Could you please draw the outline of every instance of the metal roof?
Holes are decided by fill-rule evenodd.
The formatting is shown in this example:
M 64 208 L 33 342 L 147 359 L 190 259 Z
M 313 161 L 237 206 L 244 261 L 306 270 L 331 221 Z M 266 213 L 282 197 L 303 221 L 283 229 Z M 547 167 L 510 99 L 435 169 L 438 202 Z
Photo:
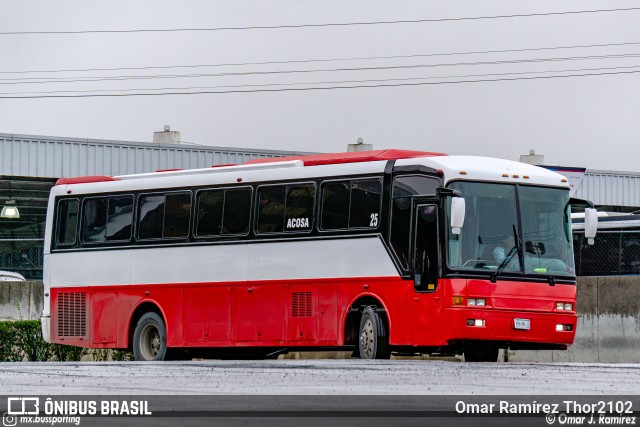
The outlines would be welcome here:
M 597 206 L 640 207 L 640 173 L 636 172 L 605 171 L 601 170 L 593 170 L 587 169 L 580 185 L 576 190 L 575 197 L 592 201 Z
M 190 144 L 162 144 L 143 142 L 135 142 L 25 135 L 0 133 L 0 175 L 58 178 L 91 175 L 121 175 L 152 172 L 158 170 L 178 168 L 188 169 L 208 167 L 214 165 L 243 163 L 251 159 L 291 156 L 310 153 L 270 150 L 258 150 Z

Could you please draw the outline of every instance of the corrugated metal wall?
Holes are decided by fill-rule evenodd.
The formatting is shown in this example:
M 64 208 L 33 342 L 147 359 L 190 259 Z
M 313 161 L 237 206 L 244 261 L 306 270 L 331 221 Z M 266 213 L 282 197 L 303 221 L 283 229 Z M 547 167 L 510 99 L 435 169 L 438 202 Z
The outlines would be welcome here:
M 613 206 L 640 207 L 640 173 L 635 174 L 611 171 L 587 170 L 579 188 L 576 191 L 575 197 L 592 201 L 594 204 L 602 206 Z
M 180 168 L 186 169 L 207 167 L 218 164 L 238 164 L 256 158 L 290 156 L 304 153 L 263 150 L 249 150 L 233 148 L 183 144 L 175 145 L 163 145 L 150 143 L 49 137 L 0 133 L 0 175 L 28 176 L 33 177 L 66 177 L 90 175 L 118 175 L 149 172 L 165 169 Z

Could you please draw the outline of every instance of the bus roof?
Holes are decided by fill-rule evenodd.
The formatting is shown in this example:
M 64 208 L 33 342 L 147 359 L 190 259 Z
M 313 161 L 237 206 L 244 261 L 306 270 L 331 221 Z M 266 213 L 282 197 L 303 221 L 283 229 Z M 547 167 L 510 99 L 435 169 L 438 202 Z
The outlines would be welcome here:
M 375 150 L 355 152 L 347 152 L 319 154 L 273 158 L 264 158 L 256 159 L 245 162 L 245 164 L 258 164 L 297 160 L 302 161 L 305 166 L 311 166 L 350 163 L 387 160 L 410 159 L 408 158 L 424 157 L 447 156 L 447 154 L 443 153 L 393 149 L 387 149 L 383 150 Z
M 56 185 L 95 184 L 101 187 L 115 181 L 127 181 L 131 184 L 124 185 L 116 184 L 120 188 L 132 189 L 147 185 L 154 186 L 177 186 L 196 181 L 211 183 L 211 178 L 204 177 L 215 175 L 219 183 L 260 181 L 278 179 L 285 177 L 310 178 L 321 172 L 324 176 L 335 176 L 347 173 L 383 173 L 387 161 L 396 161 L 396 165 L 400 167 L 419 164 L 439 172 L 445 179 L 445 184 L 452 180 L 507 182 L 519 182 L 527 184 L 570 187 L 565 177 L 546 169 L 518 162 L 502 159 L 473 156 L 451 156 L 441 153 L 408 150 L 386 149 L 357 152 L 330 153 L 252 160 L 242 164 L 213 166 L 208 168 L 180 170 L 166 170 L 140 174 L 116 176 L 89 176 L 59 179 Z M 311 166 L 319 166 L 323 171 L 312 170 Z M 87 191 L 94 186 L 89 185 L 81 191 Z M 152 179 L 154 183 L 149 182 L 143 183 L 146 179 Z M 136 180 L 141 184 L 132 184 Z
M 394 149 L 386 149 L 355 152 L 349 152 L 318 154 L 284 157 L 254 159 L 238 165 L 212 165 L 216 172 L 237 171 L 248 169 L 264 169 L 288 166 L 312 166 L 381 161 L 426 157 L 448 156 L 442 153 Z M 183 175 L 206 172 L 208 169 L 192 169 L 188 170 L 176 169 L 168 169 L 147 173 L 114 177 L 101 175 L 93 176 L 83 176 L 57 179 L 56 185 L 78 184 L 117 181 L 123 179 L 141 178 L 154 176 Z

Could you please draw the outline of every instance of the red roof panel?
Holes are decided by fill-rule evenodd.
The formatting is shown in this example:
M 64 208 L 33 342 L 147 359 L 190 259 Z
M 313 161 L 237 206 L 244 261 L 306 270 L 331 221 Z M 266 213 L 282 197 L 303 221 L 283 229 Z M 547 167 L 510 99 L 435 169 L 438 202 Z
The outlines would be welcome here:
M 110 176 L 79 176 L 81 177 L 61 178 L 57 180 L 56 185 L 64 185 L 75 184 L 90 183 L 102 182 L 115 181 L 119 180 Z
M 350 163 L 387 160 L 392 160 L 421 157 L 446 156 L 444 153 L 428 152 L 410 150 L 388 149 L 383 150 L 376 150 L 356 152 L 331 153 L 272 158 L 266 158 L 256 159 L 245 162 L 245 164 L 255 164 L 301 160 L 305 166 L 310 166 L 334 164 Z

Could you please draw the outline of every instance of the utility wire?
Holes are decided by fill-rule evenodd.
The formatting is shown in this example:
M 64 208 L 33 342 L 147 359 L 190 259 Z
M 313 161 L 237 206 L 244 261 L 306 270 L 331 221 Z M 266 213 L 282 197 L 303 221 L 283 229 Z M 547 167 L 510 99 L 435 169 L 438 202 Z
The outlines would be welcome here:
M 592 60 L 628 58 L 640 57 L 640 52 L 630 54 L 620 54 L 574 57 L 539 58 L 529 59 L 469 62 L 430 64 L 405 65 L 370 67 L 357 67 L 347 68 L 295 70 L 261 71 L 232 72 L 197 74 L 130 76 L 105 76 L 86 78 L 67 77 L 43 79 L 34 77 L 28 78 L 0 79 L 0 85 L 33 84 L 58 83 L 94 82 L 107 81 L 143 80 L 160 79 L 191 78 L 234 76 L 261 75 L 269 75 L 328 72 L 365 71 L 397 69 L 409 69 L 443 67 L 466 66 L 511 64 L 553 62 L 581 60 Z
M 320 90 L 328 91 L 329 90 L 348 89 L 415 86 L 436 85 L 474 83 L 495 82 L 565 78 L 596 76 L 629 74 L 640 73 L 640 69 L 636 71 L 626 71 L 580 74 L 545 76 L 523 77 L 491 79 L 449 81 L 405 83 L 391 84 L 365 85 L 318 87 L 288 88 L 272 89 L 240 90 L 216 91 L 180 92 L 142 93 L 100 94 L 70 95 L 53 95 L 31 96 L 0 96 L 0 99 L 27 99 L 50 98 L 84 98 L 107 97 L 161 96 L 174 95 L 228 94 L 245 93 L 264 93 L 287 92 L 296 92 Z
M 536 13 L 467 17 L 427 19 L 407 20 L 379 21 L 337 23 L 307 24 L 301 24 L 266 26 L 224 27 L 196 28 L 152 29 L 95 30 L 41 31 L 8 31 L 0 32 L 0 35 L 60 35 L 83 34 L 110 34 L 133 33 L 156 33 L 189 32 L 229 31 L 246 30 L 262 30 L 308 28 L 333 27 L 361 26 L 403 24 L 447 22 L 501 19 L 533 17 L 573 15 L 580 14 L 624 12 L 640 10 L 640 7 L 605 9 Z
M 221 67 L 230 66 L 267 65 L 302 63 L 327 62 L 354 61 L 369 60 L 392 59 L 404 59 L 430 57 L 480 54 L 499 53 L 506 53 L 553 50 L 619 46 L 640 45 L 640 42 L 625 42 L 621 43 L 614 43 L 564 46 L 529 48 L 497 50 L 472 51 L 440 53 L 384 56 L 316 59 L 295 60 L 273 61 L 253 62 L 206 64 L 133 67 L 101 68 L 69 69 L 41 70 L 7 71 L 0 71 L 0 74 L 15 74 L 48 73 L 83 72 L 108 71 L 143 70 L 185 68 Z
M 558 73 L 628 69 L 640 68 L 640 64 L 635 66 L 617 67 L 607 67 L 555 70 L 496 73 L 474 74 L 441 76 L 380 79 L 350 80 L 312 82 L 273 83 L 259 84 L 226 85 L 208 86 L 176 87 L 148 88 L 112 89 L 99 89 L 43 91 L 21 92 L 0 92 L 0 95 L 19 95 L 42 94 L 77 93 L 114 93 L 144 91 L 183 90 L 209 90 L 225 88 L 271 87 L 278 86 L 288 86 L 311 85 L 367 83 L 380 82 L 412 81 L 441 79 L 460 78 L 483 77 L 515 75 Z

